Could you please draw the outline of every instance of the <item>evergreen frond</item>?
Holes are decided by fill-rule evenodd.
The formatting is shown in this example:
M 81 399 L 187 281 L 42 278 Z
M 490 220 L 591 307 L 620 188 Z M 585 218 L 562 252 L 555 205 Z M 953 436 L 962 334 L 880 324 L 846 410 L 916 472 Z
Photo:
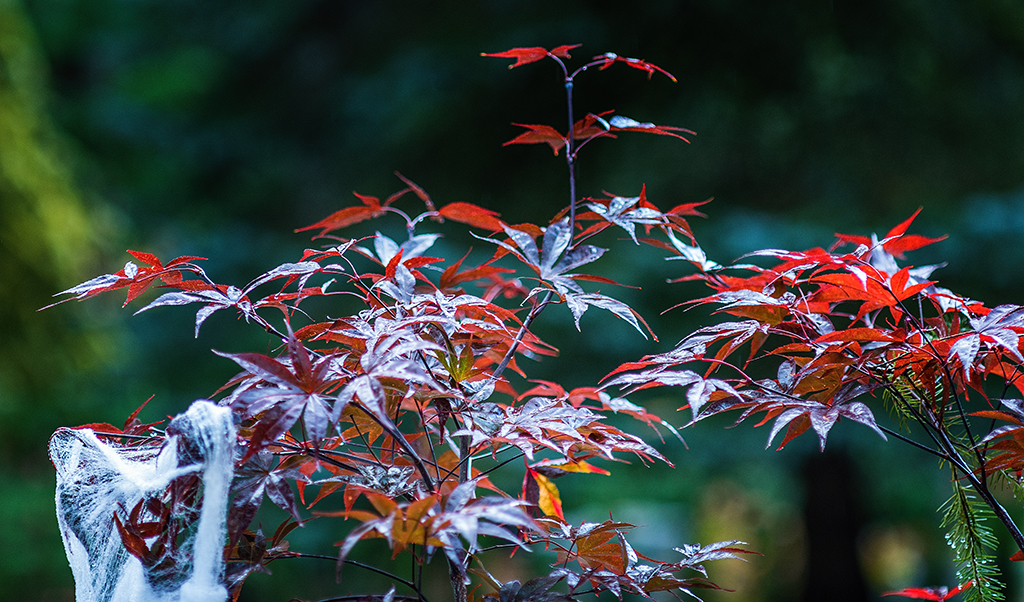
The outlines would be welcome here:
M 946 541 L 953 551 L 957 569 L 957 580 L 961 584 L 973 581 L 973 585 L 964 592 L 964 602 L 985 602 L 1005 600 L 994 554 L 998 541 L 986 521 L 995 516 L 989 507 L 975 498 L 968 488 L 962 485 L 958 479 L 954 478 L 952 484 L 954 491 L 952 496 L 940 509 L 944 514 L 941 526 L 947 530 Z

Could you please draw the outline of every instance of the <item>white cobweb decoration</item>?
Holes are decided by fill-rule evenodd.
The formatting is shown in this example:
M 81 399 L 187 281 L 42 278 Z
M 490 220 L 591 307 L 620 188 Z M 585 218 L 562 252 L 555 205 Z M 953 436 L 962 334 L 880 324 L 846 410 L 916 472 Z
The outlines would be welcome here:
M 224 583 L 223 547 L 225 542 L 228 495 L 233 473 L 236 436 L 230 409 L 201 399 L 169 423 L 163 445 L 125 445 L 101 438 L 89 429 L 59 429 L 50 440 L 49 453 L 57 473 L 56 500 L 57 517 L 69 562 L 74 576 L 77 602 L 226 602 L 228 593 Z M 145 561 L 128 551 L 114 517 L 126 526 L 135 512 L 135 524 L 145 524 L 141 539 Z

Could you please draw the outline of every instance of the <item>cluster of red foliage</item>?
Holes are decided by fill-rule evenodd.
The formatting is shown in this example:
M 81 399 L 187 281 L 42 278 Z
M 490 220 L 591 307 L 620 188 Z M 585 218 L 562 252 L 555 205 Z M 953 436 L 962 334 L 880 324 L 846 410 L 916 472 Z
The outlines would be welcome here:
M 280 345 L 277 353 L 217 353 L 242 369 L 225 387 L 221 405 L 230 406 L 240 422 L 240 447 L 229 513 L 226 582 L 235 597 L 247 575 L 278 558 L 300 556 L 283 538 L 310 515 L 350 518 L 337 555 L 339 570 L 358 541 L 373 536 L 424 564 L 443 552 L 458 602 L 480 595 L 466 589 L 467 573 L 476 573 L 501 601 L 564 601 L 585 593 L 642 594 L 718 587 L 706 578 L 703 563 L 746 553 L 740 541 L 677 548 L 677 560 L 653 561 L 636 552 L 624 536 L 632 525 L 611 521 L 568 525 L 555 479 L 569 473 L 605 473 L 594 461 L 630 454 L 645 460 L 667 460 L 645 440 L 604 423 L 605 413 L 626 413 L 652 426 L 669 423 L 607 390 L 618 386 L 625 397 L 650 387 L 683 386 L 692 423 L 726 411 L 771 424 L 769 444 L 784 432 L 779 448 L 811 429 L 824 449 L 831 428 L 843 417 L 931 452 L 954 469 L 954 484 L 980 497 L 1023 547 L 1024 538 L 988 488 L 994 475 L 1018 481 L 1024 468 L 1024 404 L 1006 393 L 1022 393 L 1024 307 L 988 307 L 942 288 L 929 278 L 933 268 L 898 267 L 904 253 L 939 240 L 906 233 L 916 214 L 879 239 L 839 234 L 834 248 L 798 252 L 767 250 L 750 254 L 775 263 L 723 266 L 708 259 L 687 223 L 701 202 L 660 210 L 642 190 L 636 197 L 576 199 L 574 166 L 579 150 L 591 140 L 629 131 L 681 137 L 689 130 L 640 122 L 608 113 L 572 117 L 572 79 L 588 69 L 620 64 L 676 79 L 654 64 L 610 54 L 596 56 L 571 74 L 564 65 L 574 47 L 522 48 L 485 56 L 516 59 L 515 67 L 551 58 L 562 67 L 570 103 L 569 130 L 533 124 L 507 144 L 549 144 L 556 155 L 564 149 L 569 168 L 570 204 L 544 224 L 508 224 L 495 212 L 463 201 L 436 207 L 426 191 L 400 175 L 405 187 L 386 199 L 356 194 L 360 202 L 301 230 L 315 230 L 325 246 L 305 251 L 298 261 L 277 266 L 241 288 L 213 282 L 192 256 L 164 262 L 147 253 L 131 252 L 138 262 L 64 291 L 78 300 L 127 287 L 127 304 L 155 283 L 167 290 L 142 308 L 196 304 L 195 334 L 212 314 L 226 308 L 263 328 Z M 582 287 L 612 280 L 583 271 L 607 251 L 588 241 L 614 227 L 689 264 L 714 293 L 687 304 L 713 304 L 734 319 L 694 331 L 671 350 L 622 365 L 599 386 L 570 390 L 546 381 L 520 394 L 504 375 L 507 368 L 527 378 L 516 354 L 549 355 L 556 349 L 529 331 L 535 317 L 549 305 L 565 304 L 576 324 L 590 307 L 607 310 L 645 335 L 646 323 L 628 304 Z M 480 551 L 494 546 L 541 546 L 559 552 L 551 572 L 526 583 L 500 581 L 470 563 Z M 468 254 L 452 263 L 430 254 L 438 233 L 420 233 L 426 224 L 448 220 L 473 228 L 494 250 L 484 261 L 467 266 Z M 167 518 L 156 501 L 114 516 L 127 550 L 154 566 L 153 526 Z M 905 589 L 900 595 L 938 600 L 995 583 L 994 572 L 983 560 L 960 560 L 963 589 Z M 341 295 L 361 301 L 361 311 L 317 322 L 298 308 L 305 299 Z M 363 240 L 337 234 L 352 224 L 389 215 L 403 219 L 408 237 L 398 242 L 380 233 Z M 265 496 L 291 516 L 270 539 L 249 527 Z M 886 404 L 925 434 L 925 443 L 878 423 L 871 405 Z M 519 459 L 525 464 L 522 490 L 503 493 L 487 475 Z M 758 379 L 746 375 L 751 362 L 774 362 L 773 377 Z M 424 598 L 416 575 L 392 578 Z M 326 498 L 339 498 L 343 509 L 319 512 L 316 507 Z M 411 193 L 422 212 L 399 209 Z M 110 438 L 136 433 L 107 427 Z M 958 512 L 977 513 L 965 500 Z M 123 445 L 152 445 L 126 437 Z M 144 426 L 159 439 L 157 424 Z

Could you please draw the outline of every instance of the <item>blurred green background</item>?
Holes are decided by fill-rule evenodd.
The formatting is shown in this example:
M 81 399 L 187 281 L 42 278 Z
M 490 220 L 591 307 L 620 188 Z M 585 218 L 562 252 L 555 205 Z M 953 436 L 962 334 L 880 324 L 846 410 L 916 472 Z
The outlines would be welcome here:
M 575 60 L 609 51 L 648 60 L 676 74 L 680 83 L 622 67 L 580 77 L 575 88 L 579 114 L 611 109 L 636 119 L 697 130 L 692 146 L 664 137 L 630 135 L 588 146 L 580 162 L 581 195 L 636 195 L 643 182 L 650 200 L 662 207 L 716 197 L 693 228 L 712 258 L 724 262 L 756 248 L 827 245 L 833 232 L 882 232 L 924 206 L 914 231 L 950 238 L 913 256 L 914 264 L 949 262 L 937 275 L 945 286 L 988 303 L 1021 302 L 1024 265 L 1024 4 L 1016 0 L 807 0 L 779 3 L 733 1 L 390 1 L 0 0 L 0 502 L 0 600 L 72 600 L 73 586 L 53 516 L 53 472 L 46 458 L 46 439 L 58 426 L 104 421 L 118 424 L 151 394 L 150 419 L 181 411 L 195 398 L 209 396 L 235 369 L 208 349 L 238 351 L 265 348 L 267 339 L 225 315 L 211 318 L 198 342 L 192 338 L 192 313 L 171 309 L 130 317 L 114 296 L 37 313 L 53 293 L 124 265 L 126 248 L 212 257 L 207 270 L 219 281 L 240 283 L 301 253 L 309 239 L 291 232 L 353 201 L 352 190 L 384 197 L 401 186 L 392 171 L 402 171 L 440 202 L 469 201 L 500 211 L 508 221 L 545 221 L 566 202 L 564 163 L 543 146 L 500 146 L 521 131 L 510 122 L 564 124 L 564 104 L 558 68 L 548 61 L 508 72 L 508 61 L 478 56 L 519 46 L 580 44 Z M 607 516 L 648 526 L 633 535 L 640 552 L 667 557 L 682 542 L 743 538 L 766 556 L 711 569 L 713 578 L 737 592 L 715 600 L 873 599 L 886 588 L 954 582 L 934 510 L 948 496 L 944 472 L 919 453 L 844 424 L 829 441 L 836 453 L 820 456 L 808 438 L 778 453 L 762 451 L 766 431 L 704 423 L 683 433 L 690 449 L 668 441 L 662 448 L 677 468 L 616 465 L 611 476 L 559 481 L 572 520 L 602 520 Z M 605 273 L 649 286 L 621 294 L 649 320 L 663 342 L 653 345 L 608 316 L 587 316 L 578 335 L 560 309 L 545 314 L 539 327 L 556 345 L 574 353 L 570 365 L 549 359 L 534 374 L 574 386 L 594 383 L 620 362 L 665 349 L 709 317 L 661 310 L 704 291 L 684 285 L 660 286 L 682 268 L 627 243 L 601 260 Z M 352 569 L 338 587 L 330 563 L 290 561 L 250 580 L 243 600 L 321 599 L 378 583 Z M 313 525 L 299 538 L 328 555 L 339 535 Z M 686 421 L 678 400 L 665 395 L 644 400 L 677 425 Z M 530 578 L 526 559 L 494 563 L 506 577 Z M 1016 569 L 1007 567 L 1011 600 L 1024 600 Z M 832 525 L 824 541 L 814 525 Z

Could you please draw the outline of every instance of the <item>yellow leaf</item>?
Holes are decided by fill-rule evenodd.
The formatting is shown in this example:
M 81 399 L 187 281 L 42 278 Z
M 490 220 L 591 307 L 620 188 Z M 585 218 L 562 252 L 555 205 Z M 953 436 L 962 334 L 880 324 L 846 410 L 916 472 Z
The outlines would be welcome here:
M 560 496 L 557 488 L 553 482 L 543 475 L 531 470 L 531 476 L 536 482 L 539 488 L 539 500 L 538 505 L 545 515 L 550 516 L 555 516 L 564 522 L 565 520 L 562 510 Z
M 543 461 L 533 465 L 534 467 L 541 466 L 547 466 L 568 472 L 581 473 L 593 473 L 605 475 L 610 475 L 609 471 L 598 467 L 581 460 L 576 460 L 567 462 L 547 462 Z

